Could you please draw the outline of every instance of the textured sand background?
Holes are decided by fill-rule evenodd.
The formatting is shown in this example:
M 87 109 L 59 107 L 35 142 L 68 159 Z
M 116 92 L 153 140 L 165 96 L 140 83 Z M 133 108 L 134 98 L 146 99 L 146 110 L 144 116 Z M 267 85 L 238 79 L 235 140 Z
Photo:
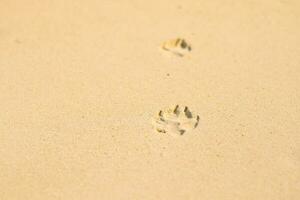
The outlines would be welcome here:
M 73 200 L 116 199 L 171 200 L 192 199 L 215 200 L 300 200 L 300 2 L 296 0 L 246 0 L 242 1 L 224 0 L 150 0 L 81 0 L 0 0 L 0 200 L 29 200 L 54 199 Z M 150 119 L 159 109 L 177 104 L 188 105 L 192 111 L 200 115 L 201 121 L 196 129 L 178 138 L 152 132 Z M 194 47 L 189 55 L 182 58 L 163 55 L 158 48 L 161 42 L 176 37 L 183 37 Z

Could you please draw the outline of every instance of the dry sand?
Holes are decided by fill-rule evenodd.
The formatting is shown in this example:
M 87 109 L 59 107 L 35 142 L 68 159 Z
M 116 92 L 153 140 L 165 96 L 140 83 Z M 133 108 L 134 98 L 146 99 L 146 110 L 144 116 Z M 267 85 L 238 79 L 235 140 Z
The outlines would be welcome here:
M 137 0 L 0 0 L 0 200 L 7 200 L 80 200 L 108 199 L 179 200 L 183 199 L 224 200 L 300 200 L 300 2 L 296 0 L 246 0 L 242 1 L 224 0 L 153 0 L 149 1 Z M 158 110 L 176 104 L 186 105 L 201 118 L 197 128 L 177 138 L 153 132 L 150 119 Z M 192 50 L 186 57 L 164 56 L 158 48 L 163 41 L 181 36 L 192 44 Z

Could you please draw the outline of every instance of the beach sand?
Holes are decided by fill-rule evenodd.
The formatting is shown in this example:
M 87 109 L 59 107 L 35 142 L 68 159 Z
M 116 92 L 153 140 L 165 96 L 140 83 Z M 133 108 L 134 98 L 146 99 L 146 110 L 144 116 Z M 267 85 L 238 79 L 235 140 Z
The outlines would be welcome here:
M 0 200 L 7 200 L 80 200 L 109 199 L 178 200 L 185 199 L 222 200 L 300 200 L 300 2 L 295 0 L 247 0 L 243 1 L 223 0 L 154 0 L 150 1 L 134 0 L 85 0 L 43 0 L 1 0 L 0 8 Z M 157 133 L 152 128 L 151 119 L 160 110 L 177 104 L 187 106 L 200 117 L 199 126 L 179 137 L 173 137 L 169 134 Z M 159 48 L 163 42 L 178 37 L 183 38 L 191 44 L 192 50 L 182 57 L 163 52 Z

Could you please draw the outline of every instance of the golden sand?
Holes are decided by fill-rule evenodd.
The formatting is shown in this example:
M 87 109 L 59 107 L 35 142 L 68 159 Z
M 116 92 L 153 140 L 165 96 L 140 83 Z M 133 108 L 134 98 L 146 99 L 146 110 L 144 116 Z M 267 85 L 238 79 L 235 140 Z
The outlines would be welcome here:
M 116 199 L 171 200 L 193 199 L 214 200 L 294 200 L 300 199 L 300 59 L 300 0 L 247 0 L 243 1 L 223 0 L 165 0 L 140 1 L 136 0 L 74 0 L 18 0 L 1 0 L 0 8 L 0 200 L 75 200 Z M 169 134 L 155 133 L 152 128 L 151 119 L 160 109 L 178 104 L 188 106 L 195 115 L 200 115 L 200 123 L 196 128 L 176 138 Z M 183 57 L 165 57 L 158 49 L 159 44 L 179 36 L 191 44 L 193 50 Z

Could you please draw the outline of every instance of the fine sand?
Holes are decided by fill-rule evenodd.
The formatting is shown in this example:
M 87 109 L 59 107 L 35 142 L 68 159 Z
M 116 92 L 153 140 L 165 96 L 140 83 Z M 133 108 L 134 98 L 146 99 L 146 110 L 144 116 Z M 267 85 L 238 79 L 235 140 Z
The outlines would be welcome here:
M 150 0 L 0 0 L 0 200 L 9 200 L 188 200 L 300 200 L 300 0 Z M 160 110 L 177 105 L 188 106 L 200 119 L 197 127 L 177 137 L 153 130 L 151 120 Z M 183 38 L 191 45 L 191 51 L 182 56 L 173 55 L 160 49 L 161 43 L 178 37 Z

